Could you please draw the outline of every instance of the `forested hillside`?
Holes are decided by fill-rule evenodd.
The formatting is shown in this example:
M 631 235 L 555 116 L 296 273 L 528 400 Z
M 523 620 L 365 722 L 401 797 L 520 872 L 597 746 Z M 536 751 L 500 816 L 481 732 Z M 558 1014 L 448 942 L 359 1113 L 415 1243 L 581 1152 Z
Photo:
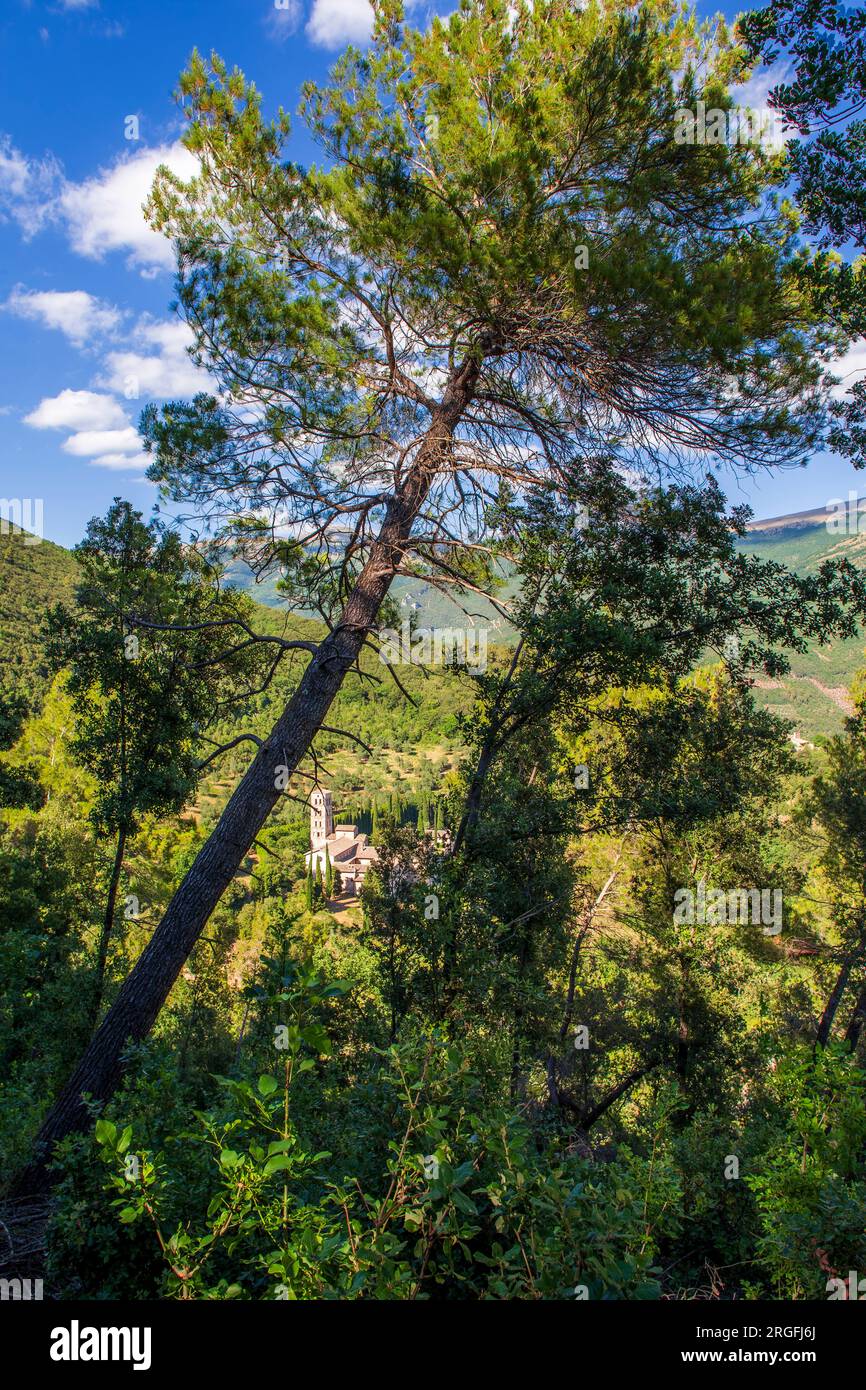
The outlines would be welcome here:
M 71 554 L 62 547 L 4 526 L 0 532 L 0 650 L 4 683 L 14 686 L 35 702 L 46 691 L 49 675 L 45 661 L 42 622 L 48 608 L 58 601 L 69 600 L 74 588 L 77 566 Z
M 339 755 L 328 762 L 329 782 L 353 804 L 369 807 L 370 795 L 395 791 L 410 799 L 420 787 L 428 791 L 452 765 L 451 756 L 461 743 L 457 717 L 468 707 L 458 683 L 447 669 L 410 666 L 400 676 L 402 691 L 373 653 L 364 658 L 365 680 L 348 683 L 332 709 L 333 721 L 375 751 L 376 757 L 349 738 L 334 734 L 321 741 L 324 751 L 339 750 Z M 52 680 L 46 653 L 46 615 L 59 602 L 72 603 L 79 568 L 73 554 L 45 540 L 31 545 L 12 533 L 0 535 L 0 602 L 4 648 L 4 682 L 37 711 Z M 242 731 L 263 732 L 274 709 L 284 702 L 292 677 L 281 671 L 270 690 L 236 705 L 215 725 L 215 737 L 226 742 Z M 298 614 L 286 616 L 258 604 L 250 611 L 257 631 L 311 639 L 321 636 L 322 624 Z M 206 778 L 200 800 L 210 806 L 223 802 L 210 779 Z M 223 765 L 222 777 L 235 775 L 244 762 L 243 748 Z M 413 613 L 416 624 L 424 616 Z
M 782 718 L 794 721 L 800 736 L 811 741 L 818 735 L 841 732 L 846 716 L 851 713 L 850 688 L 855 674 L 862 662 L 863 638 L 859 635 L 812 647 L 809 652 L 798 656 L 792 661 L 790 674 L 774 681 L 759 680 L 759 702 Z M 843 517 L 841 527 L 834 525 L 835 512 L 830 509 L 817 509 L 804 517 L 784 517 L 752 525 L 742 543 L 745 552 L 767 557 L 787 566 L 804 576 L 814 576 L 824 561 L 845 558 L 860 569 L 866 565 L 866 524 L 862 533 L 855 528 L 864 520 L 855 514 L 849 530 Z
M 45 670 L 40 629 L 43 615 L 55 601 L 72 593 L 76 564 L 69 552 L 50 544 L 17 548 L 5 534 L 0 540 L 4 568 L 0 574 L 0 595 L 7 679 L 38 694 L 44 688 Z M 358 687 L 340 694 L 337 719 L 378 749 L 404 750 L 412 760 L 416 746 L 455 748 L 457 714 L 464 707 L 451 679 L 440 671 L 427 672 L 408 667 L 408 689 L 421 706 L 416 712 L 386 676 L 379 697 Z M 757 677 L 756 697 L 758 704 L 790 722 L 804 741 L 841 732 L 846 718 L 851 712 L 850 686 L 862 663 L 863 637 L 859 634 L 850 638 L 811 644 L 807 653 L 793 653 L 789 674 L 776 678 Z M 813 574 L 826 559 L 846 558 L 859 568 L 866 566 L 866 534 L 829 531 L 823 509 L 804 517 L 776 517 L 772 523 L 752 522 L 738 545 L 743 553 L 768 556 L 804 576 Z M 423 584 L 396 580 L 394 587 L 396 625 L 410 620 L 415 627 L 456 628 L 465 622 L 467 609 L 491 645 L 511 647 L 517 639 L 513 627 L 483 600 L 467 599 L 462 607 Z M 279 569 L 258 582 L 242 560 L 225 565 L 225 583 L 248 594 L 263 610 L 256 619 L 261 630 L 281 631 L 284 620 L 277 616 L 286 603 L 279 589 Z M 314 620 L 295 615 L 290 625 L 293 633 L 317 631 Z M 346 757 L 338 760 L 338 786 L 344 786 L 344 764 L 352 759 L 352 747 L 345 745 Z M 500 596 L 513 603 L 515 582 L 504 584 Z M 391 791 L 391 778 L 384 772 L 382 786 Z M 255 714 L 271 706 L 266 700 Z
M 852 712 L 849 689 L 862 660 L 863 638 L 860 634 L 852 638 L 811 645 L 808 652 L 793 655 L 790 673 L 781 679 L 758 678 L 757 703 L 793 724 L 798 736 L 807 741 L 841 732 L 846 716 Z M 817 509 L 805 516 L 777 517 L 772 523 L 752 522 L 738 544 L 743 553 L 767 556 L 803 575 L 813 575 L 824 560 L 847 557 L 858 568 L 866 568 L 866 519 L 862 535 L 857 529 L 856 515 L 851 532 L 827 529 L 834 514 L 826 509 Z M 449 627 L 464 621 L 463 611 L 443 595 L 422 584 L 397 579 L 393 587 L 402 618 L 411 617 L 418 626 Z M 280 607 L 279 572 L 257 578 L 242 561 L 227 565 L 227 581 L 267 606 Z M 488 627 L 492 643 L 511 645 L 518 639 L 512 627 L 487 602 L 472 599 L 465 606 L 477 622 Z M 514 599 L 514 581 L 504 585 L 503 597 Z
M 210 1252 L 195 1280 L 198 1291 L 227 1296 L 266 1296 L 250 1217 L 239 1257 L 213 1231 L 242 1229 L 219 1195 L 226 1164 L 239 1164 L 256 1204 L 268 1201 L 274 1175 L 299 1185 L 290 1239 L 310 1242 L 303 1195 L 310 1171 L 334 1194 L 315 1215 L 316 1241 L 336 1240 L 342 1202 L 356 1224 L 358 1255 L 345 1250 L 324 1275 L 320 1264 L 270 1274 L 302 1296 L 322 1279 L 346 1292 L 363 1269 L 364 1283 L 389 1295 L 420 1239 L 439 1278 L 522 1297 L 584 1283 L 589 1297 L 810 1296 L 826 1277 L 812 1244 L 825 1239 L 829 1262 L 858 1258 L 860 1210 L 845 1172 L 814 1153 L 812 1217 L 798 1173 L 813 1085 L 830 1107 L 829 1151 L 857 1142 L 861 1112 L 842 1048 L 828 1050 L 816 1079 L 801 1052 L 823 1012 L 846 947 L 834 904 L 846 902 L 833 780 L 859 751 L 855 740 L 814 760 L 790 754 L 735 698 L 719 672 L 674 696 L 642 694 L 658 712 L 636 745 L 627 730 L 599 741 L 537 728 L 513 747 L 485 796 L 485 818 L 473 859 L 452 865 L 440 856 L 417 886 L 400 888 L 395 902 L 386 877 L 363 900 L 330 900 L 317 889 L 311 904 L 302 856 L 309 830 L 303 806 L 288 798 L 241 867 L 206 939 L 196 948 L 126 1086 L 89 1136 L 63 1142 L 48 1274 L 61 1296 L 140 1296 L 179 1289 L 175 1260 L 161 1256 L 142 1217 L 155 1205 L 164 1238 L 177 1224 L 186 1232 L 180 1248 Z M 36 767 L 45 797 L 43 809 L 7 812 L 5 859 L 4 1147 L 7 1168 L 25 1159 L 34 1125 L 84 1027 L 105 851 L 88 823 L 98 788 L 69 749 L 75 719 L 61 676 L 21 735 L 11 761 Z M 362 682 L 342 694 L 333 720 L 377 747 L 372 756 L 337 734 L 320 740 L 341 748 L 317 773 L 334 791 L 342 815 L 378 807 L 374 837 L 387 864 L 416 861 L 418 806 L 440 797 L 456 830 L 471 761 L 472 719 L 443 767 L 444 723 L 474 703 L 482 720 L 487 698 L 477 681 L 409 668 L 400 672 L 420 709 Z M 249 757 L 241 744 L 208 770 L 176 818 L 145 816 L 130 838 L 123 859 L 124 908 L 108 948 L 107 998 L 110 1000 L 205 837 Z M 702 928 L 672 926 L 665 912 L 666 881 L 753 885 L 770 881 L 784 894 L 784 927 L 779 935 L 721 920 Z M 292 1083 L 291 1149 L 274 1108 L 287 1096 L 287 1079 L 268 1070 L 267 1000 L 301 1030 L 288 1055 L 313 1062 Z M 404 1193 L 380 1229 L 340 1195 L 347 1170 L 378 1192 L 377 1162 Z M 590 761 L 603 780 L 571 832 L 557 762 Z M 215 722 L 207 737 L 261 730 L 292 680 L 234 708 L 230 724 Z M 547 1231 L 544 1259 L 530 1278 L 494 1232 Z M 494 1108 L 486 1091 L 503 1068 L 524 1097 L 511 1120 Z M 561 1115 L 565 1130 L 541 1168 L 529 1157 L 530 1133 Z M 492 1275 L 463 1256 L 490 1222 Z M 476 1061 L 447 1020 L 477 1013 Z M 386 1159 L 389 1134 L 419 1135 L 405 1159 Z M 827 1202 L 850 1210 L 831 1242 L 823 1235 Z M 526 1063 L 516 1072 L 509 1020 L 520 1016 Z M 626 773 L 616 745 L 625 736 L 640 766 Z M 482 1150 L 467 1149 L 462 1120 L 466 1106 Z M 206 1111 L 182 1144 L 172 1136 L 191 1122 L 191 1108 Z M 98 1220 L 83 1240 L 77 1212 Z M 728 785 L 734 760 L 741 785 L 733 799 Z

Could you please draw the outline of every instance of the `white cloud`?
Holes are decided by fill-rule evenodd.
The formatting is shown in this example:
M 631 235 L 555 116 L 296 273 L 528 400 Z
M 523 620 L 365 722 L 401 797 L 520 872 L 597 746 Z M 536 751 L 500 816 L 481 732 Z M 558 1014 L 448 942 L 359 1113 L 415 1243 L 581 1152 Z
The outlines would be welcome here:
M 61 445 L 64 451 L 77 457 L 100 456 L 108 456 L 125 453 L 141 453 L 141 441 L 137 431 L 132 425 L 124 429 L 92 429 L 73 434 Z
M 311 42 L 322 47 L 334 49 L 341 48 L 350 43 L 365 44 L 371 39 L 373 25 L 373 12 L 369 0 L 315 0 L 305 31 Z M 407 12 L 420 7 L 423 0 L 406 0 L 405 8 Z
M 143 317 L 136 326 L 136 334 L 142 342 L 152 345 L 169 354 L 180 356 L 193 344 L 193 334 L 184 319 L 177 318 L 162 320 L 156 320 Z
M 264 27 L 269 37 L 278 42 L 283 42 L 296 31 L 300 19 L 301 9 L 300 0 L 271 0 L 269 11 L 264 20 Z
M 99 384 L 133 399 L 141 395 L 161 398 L 191 396 L 201 391 L 214 390 L 214 384 L 206 373 L 192 362 L 187 351 L 193 341 L 191 331 L 181 319 L 160 321 L 143 318 L 138 323 L 133 338 L 142 348 L 157 348 L 156 353 L 131 350 L 110 352 L 106 358 L 106 372 Z
M 24 195 L 30 175 L 29 166 L 24 156 L 11 143 L 5 136 L 0 147 L 0 186 L 6 195 L 16 198 Z
M 133 352 L 114 352 L 106 358 L 108 370 L 104 383 L 109 389 L 119 391 L 130 399 L 135 399 L 140 395 L 159 398 L 184 397 L 208 390 L 212 385 L 208 377 L 187 359 L 180 360 L 167 356 L 145 355 Z
M 91 8 L 98 8 L 99 4 L 99 0 L 59 0 L 60 8 L 66 11 L 79 11 Z
M 81 347 L 94 338 L 114 330 L 120 321 L 121 316 L 118 310 L 84 291 L 26 291 L 19 285 L 13 291 L 3 307 L 20 317 L 41 322 L 44 326 L 61 331 L 74 345 Z
M 91 391 L 65 389 L 56 396 L 43 399 L 33 412 L 25 416 L 24 423 L 36 429 L 53 429 L 64 428 L 77 431 L 98 431 L 111 430 L 129 425 L 128 417 L 117 401 L 111 396 Z
M 163 163 L 182 179 L 188 179 L 198 171 L 197 159 L 179 143 L 135 150 L 81 183 L 67 181 L 57 160 L 50 155 L 41 161 L 27 159 L 6 136 L 0 136 L 0 219 L 11 215 L 19 224 L 26 238 L 31 237 L 48 222 L 64 223 L 72 250 L 90 259 L 102 259 L 108 251 L 127 250 L 130 264 L 139 267 L 144 275 L 174 266 L 174 251 L 168 239 L 148 226 L 142 208 L 150 193 L 156 168 Z
M 779 150 L 796 133 L 795 129 L 786 125 L 779 113 L 768 106 L 769 93 L 774 87 L 791 79 L 792 71 L 789 63 L 784 59 L 767 69 L 760 69 L 744 84 L 731 88 L 731 94 L 740 107 L 760 114 L 764 122 L 761 143 Z
M 834 376 L 841 378 L 839 384 L 833 387 L 830 394 L 840 400 L 866 372 L 866 339 L 860 339 L 851 344 L 845 354 L 830 365 L 830 370 Z
M 759 68 L 746 83 L 731 88 L 731 93 L 740 105 L 758 109 L 766 106 L 770 91 L 779 84 L 788 81 L 790 74 L 790 65 L 784 60 L 767 69 Z
M 312 43 L 328 48 L 340 48 L 349 43 L 363 43 L 370 39 L 373 25 L 373 12 L 368 0 L 314 0 L 313 9 L 306 27 L 306 33 Z
M 102 467 L 115 470 L 121 470 L 135 468 L 148 467 L 153 462 L 146 453 L 141 452 L 135 455 L 126 455 L 119 453 L 111 453 L 95 457 L 88 460 L 89 466 Z M 149 479 L 140 477 L 132 481 L 143 482 L 149 482 Z
M 87 459 L 89 465 L 115 470 L 147 469 L 151 461 L 142 448 L 140 436 L 120 404 L 111 396 L 95 392 L 64 390 L 56 397 L 44 399 L 25 419 L 26 424 L 39 429 L 64 428 L 73 431 L 62 444 L 63 451 L 78 458 Z
M 10 217 L 18 223 L 25 237 L 29 239 L 55 214 L 53 201 L 62 178 L 61 168 L 51 155 L 42 160 L 28 160 L 12 143 L 8 136 L 0 136 L 0 222 Z
M 165 164 L 181 178 L 189 179 L 198 168 L 196 158 L 178 142 L 172 145 L 143 149 L 78 184 L 67 184 L 60 195 L 59 210 L 67 225 L 72 250 L 91 259 L 100 259 L 110 250 L 128 250 L 131 264 L 148 269 L 174 267 L 174 255 L 171 243 L 147 224 L 142 207 L 150 193 L 155 171 L 160 164 Z

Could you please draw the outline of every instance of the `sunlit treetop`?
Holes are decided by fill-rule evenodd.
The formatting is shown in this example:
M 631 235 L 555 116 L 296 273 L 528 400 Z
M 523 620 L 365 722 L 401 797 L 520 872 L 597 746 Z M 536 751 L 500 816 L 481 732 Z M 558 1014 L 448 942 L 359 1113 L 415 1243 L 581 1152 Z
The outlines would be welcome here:
M 654 477 L 706 470 L 721 461 L 748 469 L 801 463 L 819 443 L 824 425 L 824 367 L 815 354 L 839 346 L 793 273 L 810 255 L 798 242 L 796 214 L 780 198 L 782 155 L 759 142 L 684 144 L 675 139 L 677 110 L 734 107 L 727 88 L 746 74 L 744 55 L 721 20 L 699 23 L 689 8 L 658 0 L 643 4 L 465 0 L 453 15 L 421 32 L 405 24 L 399 3 L 378 2 L 372 47 L 343 53 L 325 86 L 306 84 L 299 112 L 323 150 L 322 164 L 304 169 L 287 158 L 289 116 L 265 117 L 256 87 L 217 57 L 193 56 L 179 86 L 200 174 L 186 185 L 162 169 L 149 204 L 150 220 L 177 241 L 179 306 L 195 335 L 197 357 L 218 383 L 214 395 L 145 411 L 144 430 L 155 459 L 150 475 L 191 513 L 241 535 L 253 563 L 283 562 L 290 596 L 337 612 L 378 528 L 388 499 L 400 494 L 430 424 L 446 421 L 436 472 L 416 512 L 412 540 L 399 568 L 450 589 L 463 577 L 482 586 L 486 550 L 496 539 L 486 515 L 504 485 L 514 494 L 541 486 L 573 501 L 588 475 L 618 465 Z

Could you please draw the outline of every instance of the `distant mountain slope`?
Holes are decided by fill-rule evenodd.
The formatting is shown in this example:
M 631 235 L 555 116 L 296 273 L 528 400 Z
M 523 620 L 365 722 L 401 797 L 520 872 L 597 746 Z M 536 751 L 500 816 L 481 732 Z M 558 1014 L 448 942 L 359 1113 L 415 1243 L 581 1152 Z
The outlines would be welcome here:
M 38 540 L 19 530 L 1 528 L 0 536 L 0 679 L 23 693 L 31 704 L 36 705 L 51 680 L 44 659 L 41 625 L 45 613 L 58 602 L 71 600 L 78 571 L 78 563 L 70 552 L 46 540 Z
M 803 656 L 792 654 L 792 673 L 780 681 L 758 681 L 758 701 L 784 718 L 795 721 L 799 735 L 807 740 L 840 731 L 851 708 L 847 689 L 854 674 L 864 663 L 864 636 L 815 648 Z M 824 560 L 844 556 L 860 567 L 866 568 L 866 515 L 863 519 L 863 534 L 837 534 L 828 529 L 826 508 L 819 508 L 751 523 L 740 548 L 783 564 L 801 574 L 814 573 Z M 454 627 L 463 622 L 459 608 L 435 589 L 403 579 L 396 581 L 391 591 L 408 618 L 412 613 L 420 627 Z M 279 576 L 274 573 L 259 583 L 241 561 L 229 567 L 229 580 L 267 606 L 280 607 L 281 599 L 276 587 Z M 514 633 L 483 601 L 470 598 L 465 605 L 479 623 L 487 622 L 491 629 L 489 641 L 508 642 Z
M 475 595 L 467 595 L 462 607 L 432 586 L 404 578 L 398 578 L 392 584 L 390 592 L 406 619 L 414 614 L 418 625 L 440 628 L 465 626 L 464 610 L 477 623 L 486 625 L 490 630 L 490 642 L 507 642 L 513 634 L 513 629 L 503 620 L 490 603 Z M 280 577 L 279 572 L 270 573 L 258 579 L 243 561 L 236 560 L 226 566 L 225 576 L 229 584 L 247 592 L 259 603 L 267 607 L 283 608 L 284 600 L 277 588 Z M 502 593 L 506 597 L 513 593 L 514 585 L 507 582 Z
M 31 700 L 38 700 L 49 681 L 42 653 L 40 626 L 44 613 L 57 601 L 71 598 L 78 568 L 72 553 L 46 540 L 30 545 L 24 533 L 0 533 L 0 655 L 3 665 L 3 679 L 23 689 Z M 778 682 L 759 681 L 758 699 L 780 716 L 794 720 L 801 736 L 808 740 L 840 730 L 849 707 L 848 687 L 855 672 L 866 663 L 863 636 L 814 648 L 804 656 L 792 656 L 792 673 Z M 829 531 L 824 508 L 809 511 L 752 523 L 741 545 L 744 550 L 784 564 L 802 574 L 814 573 L 823 560 L 844 556 L 866 569 L 866 516 L 862 535 Z M 423 626 L 443 628 L 465 625 L 459 607 L 431 587 L 400 579 L 391 590 L 401 612 Z M 275 573 L 259 584 L 246 566 L 237 561 L 228 567 L 227 579 L 272 612 L 283 607 Z M 471 596 L 465 604 L 477 623 L 489 626 L 491 643 L 508 642 L 512 633 L 487 604 Z M 262 626 L 269 627 L 272 619 L 262 614 Z
M 848 689 L 853 676 L 866 662 L 864 647 L 865 635 L 814 647 L 805 655 L 791 655 L 791 674 L 778 681 L 759 682 L 759 700 L 768 708 L 783 717 L 795 720 L 801 737 L 812 739 L 817 735 L 839 732 L 851 708 Z M 863 534 L 828 530 L 826 510 L 822 508 L 752 523 L 741 545 L 742 550 L 785 565 L 801 575 L 814 574 L 824 560 L 844 557 L 860 568 L 866 568 L 866 517 Z

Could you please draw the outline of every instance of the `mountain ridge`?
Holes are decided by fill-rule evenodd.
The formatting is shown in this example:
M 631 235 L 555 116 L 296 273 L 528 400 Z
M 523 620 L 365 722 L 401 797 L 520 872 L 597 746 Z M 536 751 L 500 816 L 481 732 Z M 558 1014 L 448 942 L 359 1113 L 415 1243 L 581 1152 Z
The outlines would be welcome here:
M 44 539 L 29 545 L 27 535 L 14 528 L 0 531 L 0 647 L 5 681 L 24 689 L 31 701 L 42 696 L 51 677 L 44 664 L 39 635 L 42 614 L 58 600 L 72 600 L 77 566 L 73 552 Z M 806 654 L 791 653 L 791 673 L 774 680 L 756 678 L 756 697 L 763 706 L 795 723 L 798 736 L 805 740 L 839 732 L 852 708 L 848 691 L 852 678 L 864 661 L 864 634 L 810 649 Z M 750 522 L 738 548 L 784 564 L 802 575 L 813 573 L 827 559 L 844 557 L 866 570 L 866 518 L 863 532 L 828 528 L 827 506 Z M 465 601 L 465 611 L 431 586 L 399 578 L 390 590 L 403 620 L 413 618 L 419 626 L 444 628 L 472 624 L 489 627 L 491 643 L 507 643 L 512 633 L 490 604 L 473 595 Z M 280 575 L 273 573 L 260 581 L 240 560 L 226 566 L 226 582 L 246 592 L 264 611 L 261 618 L 266 625 L 283 603 L 276 587 Z

